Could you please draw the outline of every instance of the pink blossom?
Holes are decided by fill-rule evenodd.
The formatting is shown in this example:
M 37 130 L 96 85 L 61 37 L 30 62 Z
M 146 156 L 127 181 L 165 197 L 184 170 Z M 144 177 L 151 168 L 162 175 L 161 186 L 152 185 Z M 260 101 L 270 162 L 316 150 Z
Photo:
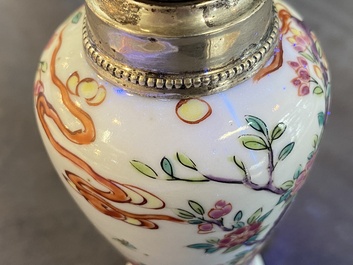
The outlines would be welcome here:
M 303 68 L 298 69 L 297 71 L 299 78 L 303 80 L 304 81 L 310 81 L 310 75 L 307 69 Z
M 218 244 L 220 248 L 228 248 L 233 247 L 237 245 L 242 244 L 258 233 L 261 227 L 261 223 L 257 222 L 247 226 L 245 226 L 234 231 L 224 236 L 224 238 L 219 241 Z
M 42 81 L 41 80 L 37 80 L 35 83 L 34 90 L 34 95 L 38 95 L 39 93 L 44 91 L 44 86 Z
M 298 45 L 306 46 L 307 45 L 306 38 L 305 40 L 304 35 L 300 35 L 302 36 L 295 36 L 295 39 Z
M 298 52 L 303 52 L 307 49 L 305 48 L 307 47 L 303 46 L 297 44 L 295 44 L 293 45 L 295 50 Z
M 296 87 L 301 87 L 299 86 L 303 83 L 302 82 L 299 78 L 295 78 L 291 81 Z
M 291 61 L 287 63 L 296 71 L 297 77 L 296 77 L 291 81 L 294 86 L 298 88 L 298 95 L 301 96 L 308 95 L 310 92 L 310 81 L 311 77 L 309 72 L 308 63 L 306 59 L 301 57 L 297 57 L 297 62 Z
M 300 66 L 300 64 L 298 62 L 290 61 L 287 63 L 295 70 L 297 70 Z
M 220 200 L 215 204 L 215 208 L 213 208 L 209 211 L 208 216 L 214 219 L 218 219 L 230 213 L 232 209 L 232 205 L 229 203 L 227 204 L 224 200 Z
M 298 57 L 297 59 L 301 66 L 302 65 L 305 69 L 308 65 L 308 63 L 306 59 L 302 57 Z
M 212 224 L 208 223 L 204 223 L 199 225 L 198 226 L 198 233 L 200 234 L 204 234 L 212 232 L 213 226 Z
M 298 91 L 298 95 L 300 96 L 304 96 L 309 94 L 310 93 L 310 89 L 307 83 L 303 83 L 299 88 Z

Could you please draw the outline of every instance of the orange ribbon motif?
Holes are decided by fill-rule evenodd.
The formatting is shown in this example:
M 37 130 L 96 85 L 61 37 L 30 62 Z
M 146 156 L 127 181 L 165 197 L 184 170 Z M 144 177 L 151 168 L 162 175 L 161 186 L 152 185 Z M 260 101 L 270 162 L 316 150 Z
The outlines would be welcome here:
M 48 101 L 43 91 L 38 92 L 36 103 L 36 108 L 39 120 L 53 148 L 60 154 L 85 172 L 98 183 L 107 189 L 103 190 L 97 188 L 76 174 L 65 170 L 64 176 L 68 183 L 92 205 L 96 209 L 102 213 L 116 219 L 133 225 L 140 226 L 150 229 L 157 229 L 158 225 L 151 220 L 163 220 L 175 222 L 184 222 L 184 221 L 167 215 L 151 214 L 138 214 L 129 212 L 118 208 L 116 204 L 122 203 L 126 203 L 150 209 L 157 210 L 165 208 L 165 203 L 156 196 L 140 188 L 130 185 L 119 183 L 113 180 L 105 178 L 99 174 L 86 162 L 63 146 L 55 139 L 47 122 L 46 118 L 52 120 L 63 135 L 71 142 L 78 145 L 88 145 L 95 141 L 96 135 L 94 123 L 90 115 L 74 104 L 70 97 L 70 93 L 69 82 L 63 83 L 57 75 L 56 70 L 56 63 L 57 57 L 63 42 L 63 29 L 58 37 L 58 42 L 52 54 L 50 65 L 50 74 L 53 84 L 59 89 L 63 103 L 69 112 L 81 122 L 83 128 L 78 130 L 72 131 L 66 127 L 58 114 L 54 108 Z
M 287 34 L 290 28 L 290 20 L 292 16 L 287 9 L 283 9 L 279 11 L 279 18 L 282 23 L 282 25 L 280 33 L 280 38 L 276 52 L 272 61 L 271 64 L 263 68 L 255 75 L 253 79 L 256 81 L 258 81 L 269 74 L 274 72 L 278 70 L 283 64 L 283 41 L 282 39 L 283 35 Z

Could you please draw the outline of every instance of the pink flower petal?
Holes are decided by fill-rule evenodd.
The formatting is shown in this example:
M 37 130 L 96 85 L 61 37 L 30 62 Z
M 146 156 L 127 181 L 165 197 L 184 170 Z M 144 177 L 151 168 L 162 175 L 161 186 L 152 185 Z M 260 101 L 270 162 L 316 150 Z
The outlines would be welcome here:
M 301 37 L 303 36 L 298 37 L 300 36 L 296 36 L 295 38 L 297 45 L 304 46 L 304 47 L 307 46 L 307 42 L 305 41 L 306 40 Z
M 298 61 L 301 65 L 302 66 L 305 68 L 308 66 L 308 63 L 306 59 L 302 57 L 298 57 L 297 59 Z
M 310 89 L 308 85 L 307 84 L 303 84 L 299 89 L 298 92 L 299 96 L 304 96 L 309 94 L 310 93 Z
M 298 62 L 290 61 L 287 63 L 295 70 L 297 70 L 300 66 L 300 64 Z
M 300 79 L 304 81 L 310 81 L 310 77 L 311 78 L 309 73 L 307 69 L 303 68 L 301 68 L 297 70 L 297 73 Z
M 226 204 L 227 203 L 223 200 L 221 200 L 217 201 L 217 203 L 215 205 L 216 208 L 221 208 L 225 206 Z
M 299 87 L 301 86 L 302 82 L 299 78 L 295 78 L 290 82 L 292 82 L 294 86 Z
M 304 52 L 307 48 L 304 46 L 296 44 L 293 44 L 294 48 L 297 52 Z
M 222 217 L 224 214 L 223 215 L 223 210 L 221 209 L 211 209 L 208 214 L 208 216 L 214 219 L 218 219 Z
M 199 229 L 198 233 L 200 234 L 204 234 L 212 232 L 213 226 L 214 225 L 207 223 L 202 224 L 198 225 L 198 231 Z
M 34 87 L 34 94 L 37 95 L 41 92 L 44 92 L 44 86 L 42 81 L 41 80 L 37 80 Z
M 231 204 L 227 204 L 222 210 L 223 210 L 223 215 L 226 215 L 230 213 L 232 209 L 232 205 Z

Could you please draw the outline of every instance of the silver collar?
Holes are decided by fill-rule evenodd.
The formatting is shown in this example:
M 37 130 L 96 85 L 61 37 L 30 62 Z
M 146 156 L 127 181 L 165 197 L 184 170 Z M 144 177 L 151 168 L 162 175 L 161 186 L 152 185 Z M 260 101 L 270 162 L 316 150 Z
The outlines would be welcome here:
M 84 47 L 90 63 L 98 73 L 114 84 L 130 92 L 146 96 L 182 98 L 216 93 L 235 86 L 253 76 L 268 60 L 272 56 L 279 37 L 279 22 L 272 0 L 221 0 L 174 2 L 123 0 L 86 0 L 86 18 L 84 23 L 83 36 Z

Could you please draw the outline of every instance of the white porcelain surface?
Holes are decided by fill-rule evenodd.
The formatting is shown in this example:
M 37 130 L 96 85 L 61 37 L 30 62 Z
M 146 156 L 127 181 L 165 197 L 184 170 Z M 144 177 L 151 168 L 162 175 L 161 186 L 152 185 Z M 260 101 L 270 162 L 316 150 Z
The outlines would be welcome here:
M 36 111 L 41 134 L 52 161 L 65 186 L 88 217 L 111 243 L 131 261 L 149 265 L 160 265 L 201 264 L 205 265 L 244 264 L 262 247 L 265 238 L 277 222 L 304 182 L 314 159 L 327 113 L 330 90 L 325 60 L 314 36 L 308 36 L 293 10 L 280 2 L 277 6 L 283 26 L 283 65 L 276 70 L 254 78 L 234 88 L 215 95 L 185 101 L 147 98 L 127 93 L 105 81 L 92 70 L 86 62 L 81 36 L 84 13 L 83 7 L 60 26 L 43 53 L 36 78 L 35 93 Z M 282 54 L 279 46 L 276 57 Z M 296 86 L 296 81 L 303 83 Z

